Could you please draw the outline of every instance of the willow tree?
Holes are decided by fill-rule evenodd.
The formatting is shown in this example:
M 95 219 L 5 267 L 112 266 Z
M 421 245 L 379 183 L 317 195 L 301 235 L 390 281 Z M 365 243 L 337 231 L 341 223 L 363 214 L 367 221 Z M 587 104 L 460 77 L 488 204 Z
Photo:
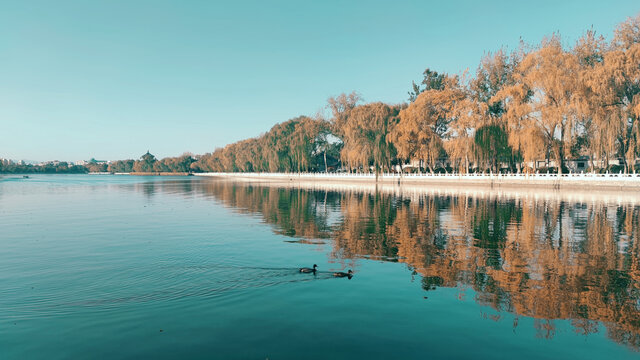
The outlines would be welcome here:
M 239 172 L 247 172 L 260 171 L 261 159 L 261 149 L 259 139 L 254 138 L 250 138 L 237 143 L 235 157 L 235 163 Z
M 191 153 L 184 153 L 183 155 L 176 157 L 167 157 L 162 159 L 154 164 L 154 171 L 159 172 L 187 172 L 191 171 L 191 165 L 195 160 Z
M 541 140 L 547 153 L 554 158 L 559 173 L 561 173 L 565 157 L 569 152 L 572 138 L 575 134 L 577 119 L 576 93 L 578 89 L 579 73 L 579 67 L 575 55 L 563 49 L 559 36 L 555 35 L 543 41 L 540 48 L 526 55 L 518 65 L 514 74 L 514 84 L 499 91 L 495 98 L 505 100 L 506 110 L 505 114 L 510 128 L 518 139 L 518 146 L 536 146 L 520 136 L 533 132 Z M 528 149 L 522 151 L 529 153 Z
M 361 165 L 364 171 L 371 163 L 375 169 L 376 176 L 383 167 L 389 168 L 394 149 L 387 139 L 390 125 L 394 120 L 398 113 L 398 109 L 383 103 L 377 102 L 356 107 L 351 110 L 343 127 L 343 136 L 344 146 L 341 152 L 341 157 L 342 161 L 352 167 Z
M 225 170 L 222 164 L 222 158 L 223 148 L 218 148 L 212 153 L 208 157 L 201 159 L 205 161 L 205 165 L 210 171 L 215 172 L 224 172 Z
M 327 101 L 327 106 L 330 110 L 332 114 L 330 121 L 333 131 L 337 136 L 342 137 L 344 134 L 344 127 L 348 119 L 350 113 L 358 104 L 362 102 L 362 96 L 354 91 L 349 94 L 343 93 L 334 97 L 330 97 Z
M 452 118 L 448 125 L 444 147 L 454 168 L 458 168 L 462 173 L 467 173 L 471 161 L 477 161 L 477 153 L 476 144 L 474 140 L 474 134 L 477 128 L 486 122 L 487 104 L 474 96 L 474 92 L 467 86 L 463 85 L 458 78 L 453 78 L 453 81 L 448 81 L 448 87 L 444 89 L 449 93 L 447 98 L 449 103 L 445 108 L 447 113 L 443 115 Z M 465 84 L 470 82 L 464 81 Z
M 201 171 L 206 172 L 216 172 L 220 171 L 219 160 L 218 156 L 221 149 L 217 148 L 214 152 L 210 153 L 206 153 L 200 156 L 194 164 L 195 167 Z
M 398 152 L 398 157 L 404 161 L 421 160 L 432 173 L 437 161 L 443 154 L 444 150 L 442 138 L 446 135 L 449 129 L 449 125 L 456 116 L 464 113 L 465 103 L 466 95 L 459 85 L 459 78 L 446 76 L 441 87 L 421 92 L 412 103 L 400 111 L 397 123 L 392 127 L 389 138 L 394 145 Z M 466 132 L 461 131 L 456 135 L 460 137 L 467 136 Z
M 322 131 L 324 131 L 325 125 L 322 120 L 317 120 L 303 116 L 296 119 L 289 143 L 291 157 L 294 165 L 298 172 L 309 170 L 313 154 L 316 149 L 316 143 Z
M 294 170 L 290 152 L 290 145 L 291 135 L 295 129 L 296 120 L 293 119 L 273 126 L 271 130 L 262 137 L 261 143 L 263 150 L 263 160 L 268 171 L 271 172 L 289 172 Z
M 640 112 L 640 41 L 640 16 L 628 19 L 617 27 L 612 43 L 608 46 L 602 37 L 596 37 L 593 31 L 587 32 L 577 43 L 574 51 L 580 62 L 582 75 L 581 104 L 580 110 L 583 115 L 589 136 L 588 146 L 591 158 L 596 157 L 608 167 L 610 158 L 615 157 L 623 159 L 625 173 L 630 168 L 635 171 L 635 162 L 640 150 L 640 125 L 638 119 Z
M 487 164 L 490 169 L 494 172 L 499 172 L 499 162 L 505 162 L 509 161 L 512 153 L 508 141 L 508 135 L 504 127 L 499 124 L 494 123 L 490 123 L 479 127 L 475 133 L 474 138 L 476 154 L 478 161 Z
M 514 84 L 513 74 L 520 60 L 519 52 L 507 53 L 502 49 L 494 53 L 489 53 L 482 58 L 475 77 L 471 80 L 469 85 L 470 97 L 475 101 L 480 112 L 479 118 L 475 123 L 474 143 L 476 146 L 472 152 L 478 161 L 484 161 L 492 165 L 497 172 L 497 161 L 507 161 L 511 163 L 515 162 L 518 169 L 520 169 L 519 152 L 514 152 L 502 142 L 506 139 L 503 132 L 507 130 L 507 123 L 504 115 L 506 108 L 505 100 L 497 97 L 498 92 L 506 87 Z M 501 148 L 501 151 L 493 151 Z
M 236 155 L 238 152 L 239 147 L 239 143 L 234 143 L 227 146 L 222 150 L 221 155 L 220 161 L 223 168 L 225 172 L 237 172 L 238 168 L 236 162 Z
M 580 116 L 584 131 L 576 137 L 576 144 L 574 144 L 574 153 L 588 156 L 594 166 L 593 161 L 596 157 L 600 159 L 606 159 L 617 151 L 617 139 L 620 132 L 620 122 L 615 120 L 610 109 L 605 103 L 610 100 L 610 95 L 604 68 L 604 59 L 607 47 L 604 37 L 596 35 L 593 30 L 589 30 L 577 41 L 572 51 L 575 55 L 579 65 L 579 73 L 580 85 L 577 93 Z
M 640 152 L 640 14 L 634 18 L 630 18 L 617 27 L 610 49 L 604 52 L 602 62 L 591 68 L 586 77 L 587 93 L 591 95 L 589 99 L 591 105 L 586 109 L 595 115 L 597 134 L 596 138 L 604 142 L 601 150 L 607 163 L 610 155 L 619 155 L 624 160 L 625 172 L 631 167 L 635 172 L 635 162 Z

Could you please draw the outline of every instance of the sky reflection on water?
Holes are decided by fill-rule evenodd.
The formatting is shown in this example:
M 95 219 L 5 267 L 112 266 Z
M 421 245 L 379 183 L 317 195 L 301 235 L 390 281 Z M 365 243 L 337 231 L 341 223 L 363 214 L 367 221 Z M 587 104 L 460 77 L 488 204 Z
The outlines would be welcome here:
M 568 201 L 566 197 L 524 192 L 517 196 L 491 191 L 379 188 L 332 186 L 297 187 L 281 184 L 248 184 L 210 179 L 100 176 L 42 176 L 26 180 L 0 181 L 0 310 L 0 358 L 139 357 L 171 358 L 179 354 L 194 358 L 309 358 L 398 357 L 465 358 L 566 358 L 637 357 L 640 344 L 639 206 L 632 201 Z M 297 267 L 318 264 L 321 271 L 316 276 L 297 273 Z M 331 271 L 355 270 L 354 279 L 333 279 Z

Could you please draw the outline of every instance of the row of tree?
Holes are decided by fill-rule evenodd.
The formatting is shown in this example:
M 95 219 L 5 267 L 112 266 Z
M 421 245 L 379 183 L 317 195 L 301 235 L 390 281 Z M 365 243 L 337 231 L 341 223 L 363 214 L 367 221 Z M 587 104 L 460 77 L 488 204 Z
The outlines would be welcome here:
M 457 171 L 535 171 L 540 159 L 562 172 L 567 159 L 587 158 L 591 169 L 609 169 L 614 161 L 624 172 L 635 172 L 640 151 L 640 14 L 618 25 L 610 42 L 590 29 L 571 47 L 564 46 L 559 34 L 553 34 L 534 47 L 522 43 L 517 50 L 510 52 L 502 50 L 484 55 L 473 77 L 466 71 L 460 75 L 452 75 L 427 69 L 421 82 L 412 84 L 408 104 L 364 103 L 358 93 L 344 94 L 329 99 L 327 105 L 331 115 L 301 116 L 279 124 L 261 136 L 240 141 L 201 156 L 185 155 L 158 160 L 148 152 L 138 160 L 123 160 L 110 163 L 91 162 L 82 168 L 41 169 L 46 172 L 71 171 L 106 172 L 284 172 L 330 171 L 340 169 L 351 171 L 390 171 L 400 168 Z
M 169 157 L 159 160 L 149 152 L 147 152 L 138 160 L 120 160 L 105 164 L 102 171 L 105 171 L 113 173 L 129 173 L 133 172 L 144 173 L 161 173 L 165 172 L 184 173 L 193 172 L 192 165 L 196 160 L 191 154 L 186 153 L 178 157 Z
M 20 164 L 8 161 L 0 162 L 0 173 L 13 173 L 17 174 L 44 173 L 48 174 L 65 173 L 96 173 L 100 172 L 121 173 L 130 173 L 134 172 L 143 173 L 186 173 L 194 171 L 192 164 L 197 160 L 190 154 L 184 154 L 178 157 L 169 157 L 159 160 L 151 153 L 147 152 L 138 160 L 120 160 L 112 162 L 100 161 L 92 159 L 83 165 L 75 165 L 64 162 L 51 162 L 39 165 L 27 164 Z
M 11 162 L 0 162 L 0 173 L 17 174 L 34 174 L 38 173 L 57 174 L 79 174 L 87 172 L 87 168 L 83 166 L 70 164 L 66 162 L 50 163 L 42 165 L 26 164 Z
M 553 34 L 535 47 L 522 43 L 517 50 L 510 52 L 503 50 L 486 54 L 474 74 L 451 75 L 426 69 L 421 83 L 413 83 L 408 103 L 391 105 L 379 102 L 364 104 L 357 93 L 345 94 L 329 99 L 327 106 L 331 111 L 331 116 L 299 117 L 277 125 L 261 136 L 237 142 L 200 157 L 190 167 L 195 171 L 249 172 L 254 171 L 276 172 L 324 171 L 339 167 L 354 171 L 388 171 L 400 165 L 410 164 L 433 171 L 440 167 L 455 171 L 510 169 L 514 171 L 535 170 L 537 160 L 553 161 L 558 171 L 562 171 L 566 160 L 580 157 L 588 160 L 591 168 L 608 168 L 614 159 L 626 171 L 635 171 L 640 148 L 640 15 L 619 24 L 610 42 L 592 30 L 588 31 L 571 47 L 564 46 L 559 34 Z
M 341 142 L 336 139 L 332 139 L 331 124 L 326 121 L 302 116 L 283 123 L 277 124 L 267 133 L 259 137 L 240 141 L 219 149 L 212 153 L 201 156 L 194 165 L 194 169 L 198 171 L 258 172 L 324 171 L 330 165 L 335 165 L 340 157 Z

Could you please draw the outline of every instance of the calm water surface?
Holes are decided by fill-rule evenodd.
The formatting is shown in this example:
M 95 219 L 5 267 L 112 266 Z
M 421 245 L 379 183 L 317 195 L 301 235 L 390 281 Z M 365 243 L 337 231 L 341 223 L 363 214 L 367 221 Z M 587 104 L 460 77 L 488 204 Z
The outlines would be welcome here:
M 55 176 L 36 175 L 27 180 L 16 176 L 0 176 L 0 359 L 135 358 L 280 359 L 428 358 L 622 359 L 640 358 L 640 206 L 621 203 L 573 203 L 556 200 L 457 195 L 394 195 L 383 192 L 288 189 L 276 186 L 247 185 L 193 177 Z M 354 269 L 353 279 L 333 278 L 330 271 Z M 315 275 L 297 273 L 298 267 L 318 264 L 320 271 Z

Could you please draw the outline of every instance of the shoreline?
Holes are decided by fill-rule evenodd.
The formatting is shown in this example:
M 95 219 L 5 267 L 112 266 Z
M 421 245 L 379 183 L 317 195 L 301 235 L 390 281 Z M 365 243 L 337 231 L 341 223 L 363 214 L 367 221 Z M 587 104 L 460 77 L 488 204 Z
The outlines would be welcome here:
M 471 187 L 489 189 L 540 189 L 563 190 L 598 191 L 602 190 L 619 192 L 634 191 L 640 191 L 640 174 L 565 174 L 561 177 L 551 174 L 519 175 L 485 175 L 481 174 L 469 175 L 453 175 L 447 174 L 425 175 L 407 175 L 385 174 L 376 179 L 374 174 L 333 174 L 297 173 L 284 174 L 278 173 L 195 173 L 194 176 L 210 177 L 241 180 L 239 181 L 293 183 L 297 182 L 350 184 L 396 185 L 454 187 L 466 188 Z
M 592 189 L 587 189 L 576 187 L 559 189 L 548 186 L 513 186 L 491 187 L 486 184 L 455 184 L 438 182 L 422 183 L 402 183 L 366 181 L 334 181 L 327 179 L 320 181 L 299 180 L 297 181 L 273 177 L 219 176 L 206 175 L 202 176 L 214 178 L 218 181 L 223 181 L 271 187 L 326 191 L 353 192 L 374 194 L 379 193 L 406 197 L 416 200 L 424 196 L 458 196 L 496 200 L 508 199 L 542 201 L 565 201 L 579 203 L 629 204 L 634 205 L 640 204 L 640 191 L 629 191 L 633 189 L 602 188 Z

